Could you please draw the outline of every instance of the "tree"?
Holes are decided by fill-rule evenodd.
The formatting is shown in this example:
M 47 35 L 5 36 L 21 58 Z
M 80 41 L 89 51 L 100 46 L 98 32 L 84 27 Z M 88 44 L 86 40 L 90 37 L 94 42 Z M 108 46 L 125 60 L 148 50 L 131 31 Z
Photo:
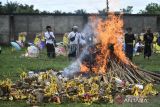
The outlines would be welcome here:
M 121 12 L 128 14 L 132 14 L 133 10 L 133 6 L 127 6 L 127 8 L 120 9 Z
M 26 5 L 22 5 L 22 4 L 18 6 L 16 10 L 16 13 L 36 13 L 37 12 L 37 8 L 35 12 L 34 7 L 33 5 L 29 5 L 31 6 L 24 4 Z
M 98 12 L 101 16 L 102 15 L 106 14 L 106 9 L 102 9 L 104 10 L 98 10 Z
M 74 13 L 77 14 L 86 14 L 87 13 L 86 10 L 82 9 L 77 9 L 79 10 L 75 10 Z
M 145 10 L 140 10 L 140 12 L 138 13 L 145 14 L 160 14 L 160 5 L 156 3 L 152 3 L 148 4 L 145 8 Z
M 0 2 L 0 13 L 3 13 L 3 9 L 2 2 Z
M 29 5 L 25 4 L 25 5 L 17 3 L 18 2 L 8 2 L 4 5 L 2 5 L 1 1 L 0 4 L 0 13 L 39 13 L 41 12 L 37 9 L 36 8 L 35 10 L 33 5 Z
M 52 13 L 59 14 L 63 14 L 62 11 L 58 10 L 56 10 Z
M 16 13 L 16 10 L 19 4 L 16 2 L 7 2 L 7 4 L 5 4 L 4 9 L 4 13 Z
M 51 12 L 48 11 L 44 11 L 40 12 L 42 14 L 46 14 Z

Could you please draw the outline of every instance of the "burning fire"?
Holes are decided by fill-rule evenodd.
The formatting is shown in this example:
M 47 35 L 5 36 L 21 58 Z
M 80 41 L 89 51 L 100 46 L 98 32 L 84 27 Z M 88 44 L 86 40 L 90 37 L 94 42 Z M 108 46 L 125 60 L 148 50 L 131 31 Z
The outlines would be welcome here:
M 98 73 L 106 73 L 107 69 L 108 61 L 113 54 L 121 61 L 126 64 L 130 63 L 129 62 L 129 60 L 127 59 L 123 50 L 123 44 L 122 42 L 124 37 L 123 28 L 123 20 L 121 19 L 121 15 L 117 16 L 113 14 L 109 14 L 107 18 L 107 20 L 98 20 L 98 22 L 96 30 L 96 36 L 98 41 L 100 41 L 100 46 L 97 45 L 96 49 L 100 50 L 100 54 L 98 54 L 95 58 L 95 60 L 97 64 L 92 67 L 93 72 Z M 81 64 L 83 65 L 80 65 L 81 72 L 87 72 L 89 68 L 88 69 L 87 65 Z M 114 58 L 113 56 L 112 60 Z
M 89 68 L 83 64 L 80 65 L 80 70 L 81 72 L 85 72 L 89 71 Z

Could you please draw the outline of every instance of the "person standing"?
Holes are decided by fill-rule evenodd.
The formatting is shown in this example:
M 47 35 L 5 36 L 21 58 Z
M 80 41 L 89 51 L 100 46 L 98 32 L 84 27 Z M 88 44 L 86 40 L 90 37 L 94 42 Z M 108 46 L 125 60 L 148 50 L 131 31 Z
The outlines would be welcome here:
M 46 30 L 48 31 L 45 32 L 45 36 L 47 51 L 47 56 L 50 58 L 55 58 L 56 54 L 55 56 L 55 48 L 56 44 L 55 43 L 55 37 L 53 32 L 52 31 L 52 30 L 51 26 L 46 26 Z
M 78 27 L 77 26 L 73 26 L 72 31 L 68 34 L 69 44 L 69 54 L 68 55 L 69 59 L 76 58 L 77 52 L 78 45 L 77 47 L 78 43 Z
M 85 45 L 86 41 L 85 43 L 85 38 L 83 34 L 78 32 L 78 26 L 73 26 L 72 31 L 70 32 L 68 36 L 69 42 L 69 54 L 68 55 L 69 59 L 71 59 L 79 57 L 79 56 L 81 53 L 82 49 Z
M 127 33 L 125 35 L 125 53 L 128 58 L 132 61 L 133 55 L 133 42 L 135 39 L 135 37 L 133 33 L 132 32 L 132 28 L 130 27 L 128 28 L 127 29 Z
M 151 28 L 148 28 L 146 33 L 144 35 L 144 41 L 145 45 L 144 50 L 144 58 L 147 57 L 148 57 L 149 60 L 150 55 L 151 57 L 152 51 L 152 47 L 153 37 L 153 33 L 151 32 Z

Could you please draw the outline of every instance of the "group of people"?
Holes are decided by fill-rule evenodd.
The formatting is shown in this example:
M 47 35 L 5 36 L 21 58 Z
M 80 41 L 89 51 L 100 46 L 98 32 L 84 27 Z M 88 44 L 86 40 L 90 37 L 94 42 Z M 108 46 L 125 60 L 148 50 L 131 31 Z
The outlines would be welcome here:
M 132 28 L 130 27 L 126 29 L 128 31 L 125 34 L 125 53 L 127 57 L 131 60 L 132 60 L 134 51 L 137 52 L 143 52 L 144 50 L 144 58 L 148 57 L 147 58 L 149 59 L 152 54 L 153 44 L 154 35 L 151 31 L 151 28 L 148 28 L 145 33 L 144 32 L 142 36 L 141 34 L 143 40 L 142 42 L 141 37 L 137 36 L 137 38 L 133 32 L 132 33 Z M 160 37 L 158 34 L 156 40 L 156 45 L 159 45 L 159 41 Z M 133 43 L 134 41 L 138 42 L 135 44 L 135 49 Z
M 56 46 L 57 47 L 56 39 L 54 35 L 54 33 L 51 26 L 46 26 L 46 32 L 42 33 L 37 33 L 33 42 L 28 42 L 28 47 L 25 56 L 29 56 L 30 58 L 30 54 L 28 53 L 35 53 L 33 52 L 28 52 L 28 51 L 32 51 L 36 50 L 35 54 L 36 52 L 37 54 L 37 50 L 41 50 L 45 47 L 46 47 L 47 53 L 48 58 L 55 58 L 56 56 L 56 52 L 57 52 L 60 46 L 59 45 L 57 50 Z M 66 51 L 68 51 L 68 55 L 69 59 L 73 59 L 77 58 L 80 54 L 82 48 L 85 44 L 85 38 L 83 34 L 79 32 L 78 31 L 78 26 L 73 26 L 70 32 L 69 33 L 65 33 L 63 39 L 63 45 Z M 27 33 L 25 32 L 20 32 L 18 36 L 18 40 L 14 43 L 16 44 L 22 48 L 25 46 L 26 42 L 26 37 Z M 37 55 L 33 55 L 33 57 L 37 57 Z M 14 45 L 13 47 L 15 47 Z
M 132 32 L 132 28 L 130 27 L 125 30 L 127 31 L 124 36 L 125 43 L 124 41 L 125 47 L 125 53 L 127 57 L 131 60 L 133 59 L 133 54 L 135 53 L 139 54 L 139 53 L 144 51 L 144 58 L 148 57 L 147 58 L 149 59 L 152 54 L 152 50 L 153 46 L 154 36 L 150 28 L 147 29 L 145 33 L 141 34 L 142 37 L 138 36 L 137 36 Z M 86 38 L 84 34 L 78 31 L 78 26 L 73 26 L 70 32 L 69 33 L 65 33 L 63 37 L 63 45 L 65 49 L 67 52 L 69 59 L 75 59 L 79 56 L 82 51 L 83 47 L 87 46 L 86 45 Z M 42 33 L 37 34 L 35 39 L 34 41 L 34 45 L 40 49 L 40 50 L 44 48 L 46 45 L 47 52 L 47 56 L 50 58 L 55 58 L 56 55 L 55 48 L 57 46 L 56 41 L 56 39 L 52 30 L 52 27 L 50 26 L 46 26 L 46 32 L 42 34 Z M 18 43 L 23 47 L 24 45 L 26 32 L 23 32 L 19 34 Z M 156 39 L 156 45 L 159 45 L 160 47 L 160 34 Z
M 65 33 L 63 39 L 63 44 L 66 50 L 68 50 L 68 55 L 69 59 L 73 59 L 77 58 L 80 54 L 81 50 L 85 45 L 86 44 L 84 35 L 82 33 L 78 32 L 78 26 L 73 26 L 71 32 L 69 33 Z M 45 36 L 47 51 L 47 53 L 48 57 L 53 58 L 55 57 L 55 52 L 56 42 L 54 34 L 51 29 L 51 26 L 47 26 L 46 28 L 47 32 L 46 30 L 44 37 Z

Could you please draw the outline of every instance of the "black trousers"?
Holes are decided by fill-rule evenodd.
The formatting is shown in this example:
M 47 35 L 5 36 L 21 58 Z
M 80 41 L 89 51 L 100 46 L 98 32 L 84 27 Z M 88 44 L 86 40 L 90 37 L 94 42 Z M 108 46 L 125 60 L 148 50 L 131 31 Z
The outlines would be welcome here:
M 46 43 L 48 44 L 46 44 L 47 50 L 47 56 L 50 58 L 54 58 L 55 56 L 55 48 L 53 44 Z
M 69 52 L 68 56 L 69 58 L 72 57 L 76 57 L 77 51 L 77 44 L 72 44 L 70 45 L 69 46 Z
M 133 45 L 127 44 L 126 43 L 126 47 L 125 51 L 126 57 L 128 57 L 132 62 L 133 56 Z
M 151 44 L 145 44 L 144 51 L 144 58 L 145 56 L 150 57 L 152 53 Z

